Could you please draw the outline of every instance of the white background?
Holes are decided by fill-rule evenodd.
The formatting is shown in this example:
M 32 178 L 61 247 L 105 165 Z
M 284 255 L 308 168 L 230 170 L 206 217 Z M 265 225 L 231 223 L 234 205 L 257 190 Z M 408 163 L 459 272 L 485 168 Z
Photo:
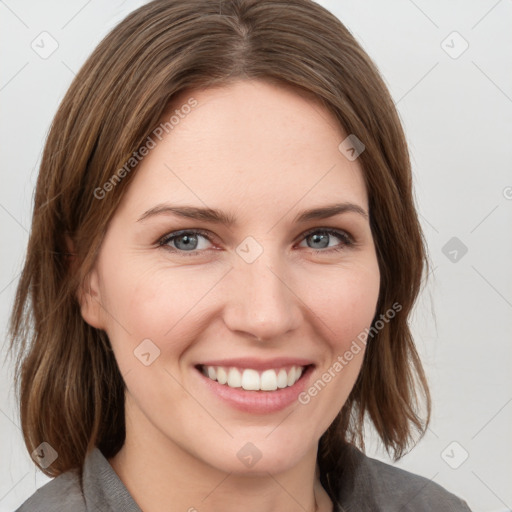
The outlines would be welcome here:
M 434 269 L 415 312 L 413 330 L 429 379 L 434 403 L 433 420 L 429 431 L 416 447 L 395 465 L 425 476 L 464 498 L 475 512 L 512 510 L 512 342 L 512 0 L 453 1 L 399 0 L 386 1 L 319 1 L 341 19 L 377 64 L 395 100 L 409 140 L 417 201 Z M 2 362 L 5 352 L 5 329 L 25 251 L 32 210 L 32 196 L 44 140 L 59 103 L 76 72 L 103 36 L 132 10 L 144 2 L 84 0 L 50 1 L 0 0 L 0 42 L 3 54 L 0 69 L 0 136 L 2 155 L 0 170 L 0 325 L 2 329 Z M 12 363 L 7 359 L 0 374 L 0 512 L 10 512 L 49 479 L 38 470 L 24 449 L 12 385 Z M 46 30 L 60 45 L 53 54 L 44 60 L 30 46 Z M 448 252 L 454 248 L 442 249 L 453 236 L 467 247 L 467 254 Z M 367 454 L 391 462 L 372 437 Z M 459 57 L 466 40 L 469 47 Z

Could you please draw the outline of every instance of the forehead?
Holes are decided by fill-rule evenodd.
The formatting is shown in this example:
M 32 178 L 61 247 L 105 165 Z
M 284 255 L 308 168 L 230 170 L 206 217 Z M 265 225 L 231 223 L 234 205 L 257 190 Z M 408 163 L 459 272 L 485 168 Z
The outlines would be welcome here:
M 148 200 L 177 200 L 197 204 L 199 200 L 211 207 L 222 206 L 223 201 L 237 202 L 241 205 L 275 209 L 277 201 L 288 209 L 295 203 L 302 202 L 301 207 L 324 201 L 355 201 L 366 208 L 367 199 L 362 170 L 357 161 L 349 161 L 337 148 L 346 136 L 335 116 L 313 97 L 293 88 L 256 81 L 240 81 L 223 87 L 184 91 L 175 98 L 163 117 L 161 126 L 167 123 L 167 130 L 162 130 L 161 140 L 153 136 L 156 145 L 140 163 L 127 194 L 129 199 L 146 204 Z

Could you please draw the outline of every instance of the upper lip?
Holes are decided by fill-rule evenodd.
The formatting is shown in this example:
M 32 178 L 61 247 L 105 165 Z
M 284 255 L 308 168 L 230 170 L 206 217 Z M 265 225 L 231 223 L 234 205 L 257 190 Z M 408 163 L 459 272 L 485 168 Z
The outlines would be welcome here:
M 233 367 L 258 370 L 262 371 L 270 369 L 275 369 L 290 366 L 295 366 L 302 367 L 314 364 L 311 360 L 300 358 L 281 357 L 267 360 L 246 357 L 244 358 L 218 359 L 205 361 L 198 364 L 198 366 L 210 366 Z

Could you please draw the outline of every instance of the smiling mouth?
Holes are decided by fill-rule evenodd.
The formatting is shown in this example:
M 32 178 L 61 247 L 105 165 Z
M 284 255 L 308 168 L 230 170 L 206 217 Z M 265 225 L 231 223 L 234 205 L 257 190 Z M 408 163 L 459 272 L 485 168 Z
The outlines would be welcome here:
M 303 375 L 308 368 L 313 365 L 301 366 L 291 366 L 261 371 L 249 368 L 243 368 L 216 366 L 197 365 L 196 368 L 204 375 L 210 379 L 222 385 L 232 388 L 240 388 L 247 391 L 273 391 L 293 386 Z

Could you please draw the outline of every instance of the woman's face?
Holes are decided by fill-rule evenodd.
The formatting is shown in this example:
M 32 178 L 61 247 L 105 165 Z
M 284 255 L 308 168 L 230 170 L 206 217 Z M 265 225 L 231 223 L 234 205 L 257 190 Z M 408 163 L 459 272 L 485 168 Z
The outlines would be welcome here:
M 221 88 L 192 91 L 177 98 L 173 107 L 182 114 L 162 140 L 152 136 L 156 144 L 143 159 L 109 226 L 90 280 L 90 293 L 82 303 L 82 313 L 87 322 L 107 332 L 126 385 L 127 438 L 161 453 L 178 453 L 226 472 L 273 472 L 286 470 L 308 458 L 314 460 L 318 440 L 339 412 L 354 384 L 363 360 L 364 345 L 352 343 L 373 322 L 379 291 L 379 269 L 368 217 L 368 201 L 359 160 L 348 159 L 338 147 L 346 137 L 331 113 L 290 89 L 255 81 L 243 81 Z M 344 204 L 338 213 L 330 216 L 313 211 Z M 198 102 L 194 108 L 179 109 L 192 97 Z

